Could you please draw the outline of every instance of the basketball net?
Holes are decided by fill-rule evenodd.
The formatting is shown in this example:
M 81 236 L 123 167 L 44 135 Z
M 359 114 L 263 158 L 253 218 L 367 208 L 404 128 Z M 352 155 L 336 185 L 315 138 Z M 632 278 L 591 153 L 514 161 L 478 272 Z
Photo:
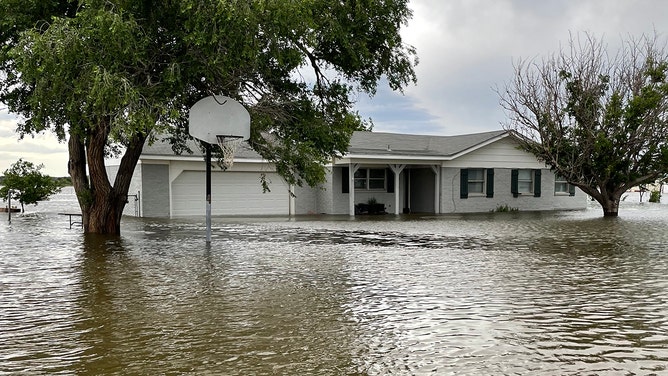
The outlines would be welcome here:
M 234 158 L 236 151 L 243 141 L 243 137 L 235 136 L 222 136 L 218 135 L 217 138 L 218 144 L 222 151 L 223 157 L 221 161 L 219 161 L 223 169 L 228 169 L 232 166 L 234 162 Z

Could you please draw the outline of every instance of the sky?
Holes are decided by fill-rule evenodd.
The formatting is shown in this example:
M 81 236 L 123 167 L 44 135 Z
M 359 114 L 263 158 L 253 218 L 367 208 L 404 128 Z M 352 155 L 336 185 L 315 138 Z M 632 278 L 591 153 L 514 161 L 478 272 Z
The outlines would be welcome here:
M 416 48 L 419 61 L 416 71 L 418 84 L 407 87 L 403 94 L 394 92 L 382 85 L 373 99 L 361 93 L 357 108 L 362 117 L 373 119 L 374 131 L 416 134 L 452 135 L 490 131 L 501 129 L 506 117 L 499 104 L 499 97 L 494 88 L 503 88 L 513 75 L 513 63 L 520 59 L 539 59 L 558 51 L 567 44 L 571 34 L 588 32 L 608 43 L 609 51 L 614 51 L 624 37 L 656 34 L 668 41 L 668 1 L 661 0 L 411 0 L 409 6 L 415 14 L 402 31 L 403 40 Z M 19 140 L 15 132 L 17 118 L 0 106 L 0 174 L 20 158 L 39 164 L 44 164 L 43 173 L 53 176 L 67 176 L 67 145 L 58 142 L 50 133 Z

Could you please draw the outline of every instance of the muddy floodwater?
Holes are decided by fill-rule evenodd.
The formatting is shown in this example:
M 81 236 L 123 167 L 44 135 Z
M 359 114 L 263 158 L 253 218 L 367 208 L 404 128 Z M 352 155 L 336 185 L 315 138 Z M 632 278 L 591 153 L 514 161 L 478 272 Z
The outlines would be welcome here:
M 596 206 L 584 211 L 540 213 L 495 213 L 460 215 L 356 218 L 334 217 L 214 218 L 212 244 L 205 245 L 203 218 L 172 219 L 124 218 L 121 237 L 84 236 L 80 228 L 69 228 L 68 218 L 57 213 L 78 210 L 71 188 L 7 222 L 6 213 L 0 213 L 0 375 L 558 375 L 668 375 L 668 205 L 624 201 L 619 218 L 604 218 Z

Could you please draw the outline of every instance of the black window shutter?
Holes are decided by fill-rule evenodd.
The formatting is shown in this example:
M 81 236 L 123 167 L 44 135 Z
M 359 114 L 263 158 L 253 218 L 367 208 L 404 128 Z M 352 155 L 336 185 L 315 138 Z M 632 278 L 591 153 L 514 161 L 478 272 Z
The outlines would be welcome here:
M 577 187 L 573 186 L 575 185 L 569 184 L 569 195 L 571 196 L 575 196 L 575 188 Z
M 536 169 L 535 171 L 534 169 L 534 197 L 540 197 L 541 195 L 541 171 L 540 169 Z
M 460 172 L 460 198 L 463 199 L 467 199 L 468 197 L 468 169 L 461 169 Z
M 518 177 L 519 171 L 520 170 L 515 169 L 511 170 L 511 192 L 512 194 L 515 198 L 519 196 L 518 182 Z
M 493 198 L 494 194 L 494 169 L 486 169 L 487 174 L 486 179 L 486 197 L 489 198 Z
M 344 167 L 340 170 L 342 170 L 342 193 L 349 193 L 350 190 L 349 187 L 350 184 L 349 167 Z
M 394 193 L 395 188 L 394 185 L 394 175 L 393 171 L 389 168 L 387 168 L 386 171 L 386 182 L 387 192 L 390 193 Z

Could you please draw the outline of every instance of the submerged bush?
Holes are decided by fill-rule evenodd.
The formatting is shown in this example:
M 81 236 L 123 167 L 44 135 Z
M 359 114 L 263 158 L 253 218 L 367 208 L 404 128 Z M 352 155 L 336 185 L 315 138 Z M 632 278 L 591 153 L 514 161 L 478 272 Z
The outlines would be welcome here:
M 507 205 L 499 205 L 495 208 L 497 209 L 491 210 L 494 212 L 516 212 L 520 210 L 517 208 L 510 207 L 506 204 Z

